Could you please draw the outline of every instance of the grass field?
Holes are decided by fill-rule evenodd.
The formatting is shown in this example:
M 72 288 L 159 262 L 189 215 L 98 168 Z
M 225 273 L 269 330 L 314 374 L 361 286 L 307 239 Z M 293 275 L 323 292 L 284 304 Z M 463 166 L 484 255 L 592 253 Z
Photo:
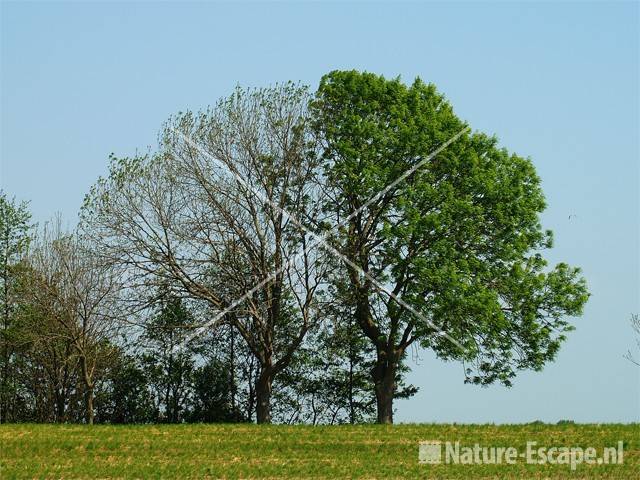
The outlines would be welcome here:
M 382 426 L 375 425 L 341 426 L 173 425 L 117 426 L 40 425 L 0 425 L 0 478 L 110 478 L 381 478 L 504 479 L 581 478 L 640 479 L 640 425 L 574 425 L 408 425 Z M 616 446 L 618 441 L 624 441 L 624 464 L 578 464 L 573 472 L 569 465 L 532 465 L 519 458 L 515 464 L 487 465 L 419 464 L 418 459 L 418 444 L 424 440 L 460 441 L 461 446 L 514 447 L 520 452 L 526 451 L 526 441 L 535 441 L 546 447 L 594 447 L 600 457 L 604 447 Z

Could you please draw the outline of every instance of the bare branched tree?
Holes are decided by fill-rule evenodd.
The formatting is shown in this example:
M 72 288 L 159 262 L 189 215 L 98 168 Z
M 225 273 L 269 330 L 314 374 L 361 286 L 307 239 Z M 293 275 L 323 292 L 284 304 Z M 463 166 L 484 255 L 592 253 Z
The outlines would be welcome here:
M 142 307 L 153 299 L 140 291 L 153 292 L 160 285 L 170 284 L 181 294 L 205 302 L 219 313 L 197 328 L 214 328 L 226 322 L 236 329 L 259 363 L 260 371 L 255 383 L 257 399 L 256 414 L 258 423 L 271 422 L 270 396 L 274 377 L 289 365 L 306 334 L 318 319 L 313 303 L 320 291 L 323 264 L 299 224 L 288 217 L 287 211 L 314 224 L 318 214 L 313 183 L 318 161 L 316 145 L 308 127 L 307 108 L 309 94 L 305 88 L 292 84 L 252 91 L 240 89 L 205 112 L 180 114 L 168 121 L 160 137 L 160 148 L 157 153 L 131 159 L 114 159 L 110 176 L 99 181 L 88 196 L 83 215 L 84 230 L 93 238 L 106 262 L 126 269 L 134 303 Z
M 38 307 L 32 310 L 40 317 L 39 321 L 54 324 L 57 328 L 40 330 L 50 336 L 49 340 L 57 339 L 67 342 L 72 346 L 73 352 L 70 357 L 77 361 L 86 396 L 86 422 L 92 425 L 94 417 L 94 391 L 97 374 L 112 358 L 115 353 L 113 344 L 118 328 L 118 294 L 121 289 L 118 273 L 107 265 L 98 262 L 88 243 L 76 234 L 63 232 L 59 220 L 47 226 L 36 240 L 28 260 L 33 272 L 31 284 L 27 290 L 28 302 Z
M 628 350 L 624 357 L 636 365 L 640 366 L 640 314 L 632 314 L 630 322 L 633 329 L 636 337 L 635 339 L 638 352 L 635 354 L 630 350 Z

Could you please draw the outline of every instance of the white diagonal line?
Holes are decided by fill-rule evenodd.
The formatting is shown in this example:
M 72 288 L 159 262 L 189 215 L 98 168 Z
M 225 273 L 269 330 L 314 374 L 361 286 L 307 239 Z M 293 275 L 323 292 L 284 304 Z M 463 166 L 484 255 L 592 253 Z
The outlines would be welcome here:
M 172 131 L 178 135 L 188 144 L 233 175 L 237 181 L 250 190 L 262 200 L 276 209 L 317 241 L 310 249 L 319 244 L 370 280 L 378 290 L 386 294 L 417 317 L 436 330 L 434 333 L 445 337 L 458 347 L 464 351 L 464 347 L 460 343 L 438 327 L 431 321 L 379 282 L 370 274 L 349 259 L 327 242 L 327 234 L 320 236 L 303 225 L 297 218 L 268 198 L 261 192 L 250 185 L 236 172 L 232 170 L 223 162 L 206 151 L 189 137 L 173 128 Z M 209 321 L 184 338 L 183 340 L 174 350 L 182 348 L 188 342 L 200 334 L 203 330 L 215 325 L 228 313 L 258 290 L 262 288 L 290 265 L 300 254 L 296 254 L 281 267 L 239 298 Z M 393 182 L 373 196 L 341 222 L 339 227 L 359 213 L 378 198 L 386 193 L 451 144 L 470 128 L 466 127 L 419 162 Z
M 340 222 L 338 226 L 342 225 L 354 217 L 364 209 L 397 185 L 420 168 L 455 141 L 470 128 L 466 127 L 440 146 L 425 158 L 404 173 L 386 187 L 370 198 L 361 206 L 353 212 L 341 222 Z

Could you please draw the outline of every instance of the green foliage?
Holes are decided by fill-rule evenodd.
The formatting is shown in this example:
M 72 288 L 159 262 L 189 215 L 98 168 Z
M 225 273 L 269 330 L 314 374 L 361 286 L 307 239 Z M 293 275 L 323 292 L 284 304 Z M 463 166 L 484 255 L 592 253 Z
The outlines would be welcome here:
M 232 395 L 232 386 L 231 372 L 228 364 L 221 359 L 213 358 L 204 365 L 196 369 L 193 374 L 193 394 L 190 411 L 187 416 L 187 420 L 193 422 L 216 423 L 228 423 L 245 422 L 246 418 L 237 406 L 233 404 Z
M 30 222 L 32 216 L 28 210 L 28 203 L 24 202 L 18 203 L 13 199 L 9 200 L 4 192 L 0 189 L 0 241 L 2 260 L 3 264 L 7 264 L 16 263 L 26 252 L 32 237 L 31 232 L 33 226 Z
M 147 379 L 148 388 L 154 400 L 156 412 L 154 420 L 171 423 L 192 422 L 236 422 L 245 421 L 245 416 L 235 401 L 233 394 L 237 386 L 232 378 L 234 374 L 241 378 L 235 371 L 237 366 L 228 364 L 229 345 L 216 342 L 212 336 L 204 334 L 186 343 L 186 334 L 191 332 L 194 327 L 195 317 L 185 301 L 167 290 L 162 289 L 159 295 L 160 303 L 155 315 L 146 325 L 140 340 L 145 349 L 139 356 L 142 371 Z
M 305 343 L 296 355 L 290 368 L 277 377 L 275 395 L 281 411 L 280 419 L 289 423 L 332 424 L 345 424 L 370 423 L 374 421 L 376 404 L 373 379 L 371 373 L 375 363 L 375 351 L 355 321 L 353 300 L 343 282 L 336 279 L 328 295 L 331 300 L 323 307 L 325 321 L 316 331 L 310 332 Z M 397 372 L 395 398 L 409 398 L 417 392 L 417 388 L 411 385 L 405 385 L 403 378 L 408 369 L 402 365 Z
M 98 413 L 97 422 L 102 423 L 127 424 L 132 423 L 150 423 L 157 420 L 157 412 L 155 408 L 152 394 L 149 388 L 149 380 L 137 357 L 123 353 L 111 367 L 106 383 L 97 395 L 96 404 Z
M 18 203 L 13 199 L 9 199 L 4 192 L 0 189 L 0 331 L 0 423 L 20 419 L 23 408 L 16 408 L 20 403 L 20 393 L 17 388 L 18 362 L 16 355 L 16 314 L 20 301 L 18 292 L 20 281 L 24 268 L 22 261 L 28 250 L 32 237 L 31 215 L 26 202 Z
M 276 378 L 274 395 L 278 419 L 285 423 L 334 424 L 371 422 L 375 411 L 375 402 L 370 374 L 372 363 L 372 357 L 368 343 L 364 340 L 360 331 L 353 323 L 340 322 L 332 320 L 328 321 L 316 332 L 308 334 L 307 341 L 296 354 L 290 367 L 284 371 Z
M 401 345 L 396 333 L 407 327 L 424 348 L 432 348 L 442 359 L 464 361 L 467 381 L 483 384 L 499 381 L 509 386 L 518 369 L 538 369 L 554 358 L 565 335 L 572 328 L 564 318 L 579 315 L 589 295 L 579 269 L 560 264 L 550 269 L 540 252 L 552 245 L 551 233 L 542 229 L 538 219 L 546 204 L 533 163 L 499 147 L 496 138 L 468 131 L 432 159 L 429 154 L 467 127 L 436 88 L 417 79 L 408 87 L 398 79 L 388 80 L 375 74 L 336 70 L 323 77 L 313 105 L 317 130 L 324 140 L 327 186 L 332 194 L 324 208 L 335 215 L 337 233 L 334 239 L 342 252 L 399 295 L 428 321 L 423 321 L 393 301 L 388 301 L 375 322 L 383 337 L 370 337 L 373 343 Z M 420 168 L 388 191 L 383 190 L 420 162 Z M 365 280 L 365 292 L 371 309 L 378 294 Z M 364 205 L 363 210 L 344 225 L 339 222 Z
M 183 343 L 187 329 L 193 322 L 193 318 L 181 299 L 173 296 L 170 292 L 161 292 L 160 303 L 157 313 L 145 327 L 141 340 L 142 344 L 146 346 L 146 350 L 141 356 L 143 367 L 158 405 L 163 407 L 160 413 L 159 420 L 171 423 L 177 423 L 183 421 L 185 410 L 187 406 L 189 389 L 195 368 L 195 363 L 193 347 L 188 345 L 183 349 Z

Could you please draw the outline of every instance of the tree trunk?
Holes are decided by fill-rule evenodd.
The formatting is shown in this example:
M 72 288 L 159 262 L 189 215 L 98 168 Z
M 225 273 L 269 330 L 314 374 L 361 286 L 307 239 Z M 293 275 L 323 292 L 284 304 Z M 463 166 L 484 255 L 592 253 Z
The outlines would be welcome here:
M 63 423 L 65 419 L 65 392 L 61 389 L 55 388 L 56 406 L 56 423 Z
M 92 384 L 91 386 L 87 388 L 86 397 L 86 408 L 87 424 L 93 425 L 94 421 L 94 408 L 93 404 L 94 398 L 94 388 Z
M 3 301 L 4 305 L 3 314 L 3 325 L 2 340 L 3 350 L 3 371 L 0 392 L 0 423 L 7 423 L 9 419 L 8 410 L 9 410 L 8 393 L 9 361 L 10 357 L 8 345 L 8 337 L 7 333 L 9 325 L 9 310 L 8 287 L 8 260 L 5 256 L 3 259 L 3 285 L 4 289 L 3 294 Z M 7 230 L 5 238 L 9 238 L 9 233 Z M 4 251 L 8 253 L 8 246 Z
M 349 364 L 349 420 L 350 424 L 354 425 L 356 420 L 355 415 L 354 388 L 353 381 L 353 359 L 350 355 Z M 352 340 L 349 341 L 352 342 Z
M 388 356 L 387 352 L 379 351 L 375 366 L 372 373 L 375 387 L 376 402 L 377 408 L 377 423 L 382 424 L 393 424 L 393 401 L 395 394 L 396 385 L 395 381 L 397 366 L 397 361 L 394 355 Z
M 354 366 L 355 348 L 354 344 L 356 340 L 354 337 L 353 326 L 353 318 L 350 317 L 349 322 L 348 334 L 349 350 L 349 374 L 348 378 L 349 402 L 349 424 L 356 424 L 354 389 Z
M 86 389 L 86 416 L 87 424 L 93 425 L 94 419 L 94 409 L 93 405 L 94 397 L 94 389 L 95 385 L 94 383 L 87 364 L 87 358 L 83 355 L 81 358 L 81 366 L 85 385 Z
M 273 375 L 271 368 L 262 367 L 260 374 L 256 382 L 256 398 L 257 402 L 256 409 L 257 424 L 267 424 L 271 423 L 271 407 L 270 403 L 272 387 Z
M 235 362 L 235 330 L 231 324 L 229 324 L 230 338 L 229 366 L 230 380 L 230 384 L 231 406 L 234 418 L 236 417 L 236 393 Z

